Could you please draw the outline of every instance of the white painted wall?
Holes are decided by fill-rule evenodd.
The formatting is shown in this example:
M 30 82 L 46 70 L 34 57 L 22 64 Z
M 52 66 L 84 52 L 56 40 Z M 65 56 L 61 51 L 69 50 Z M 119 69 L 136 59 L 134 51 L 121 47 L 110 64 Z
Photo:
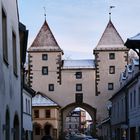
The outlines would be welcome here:
M 12 127 L 13 129 L 13 122 L 15 113 L 18 115 L 19 119 L 19 123 L 21 126 L 21 119 L 20 121 L 21 115 L 21 94 L 20 75 L 20 51 L 19 38 L 18 19 L 17 7 L 16 0 L 0 0 L 0 11 L 2 11 L 1 7 L 2 8 L 3 7 L 6 13 L 7 17 L 7 33 L 8 53 L 8 61 L 9 65 L 8 66 L 4 63 L 3 59 L 2 42 L 2 12 L 0 12 L 0 115 L 1 119 L 0 126 L 2 128 L 2 127 L 5 123 L 5 118 L 6 110 L 7 106 L 9 108 L 10 116 L 10 139 L 12 140 L 13 136 L 13 134 L 11 130 Z M 16 77 L 13 73 L 13 67 L 12 40 L 12 30 L 14 31 L 16 35 L 17 55 L 17 64 L 18 70 L 17 75 L 18 73 L 18 77 Z M 0 139 L 3 140 L 5 139 L 5 137 L 2 129 L 1 129 L 0 130 L 2 133 L 0 132 Z
M 32 115 L 31 105 L 32 101 L 32 97 L 27 91 L 23 89 L 23 127 L 25 130 L 29 130 L 32 131 L 32 116 L 31 113 Z M 26 103 L 27 100 L 27 105 Z

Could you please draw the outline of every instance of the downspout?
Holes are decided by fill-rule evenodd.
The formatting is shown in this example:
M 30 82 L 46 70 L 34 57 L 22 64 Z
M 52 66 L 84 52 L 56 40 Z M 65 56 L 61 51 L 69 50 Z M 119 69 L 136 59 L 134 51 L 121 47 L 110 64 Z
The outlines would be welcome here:
M 128 127 L 127 130 L 127 135 L 126 133 L 127 137 L 128 140 L 129 136 L 129 119 L 128 117 L 129 113 L 128 115 L 129 110 L 128 112 L 129 107 L 128 100 L 129 102 L 128 95 L 128 89 L 126 87 L 125 92 L 125 117 L 126 123 Z
M 21 64 L 21 140 L 24 140 L 24 135 L 23 122 L 23 85 L 24 81 L 23 83 L 24 79 L 24 71 L 23 64 Z

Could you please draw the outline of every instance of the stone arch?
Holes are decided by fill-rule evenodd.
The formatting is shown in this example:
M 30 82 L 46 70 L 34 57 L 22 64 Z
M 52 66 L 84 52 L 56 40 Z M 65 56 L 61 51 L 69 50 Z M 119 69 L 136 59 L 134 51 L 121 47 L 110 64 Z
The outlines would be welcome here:
M 95 108 L 91 106 L 86 103 L 72 103 L 68 105 L 61 109 L 61 120 L 62 118 L 61 123 L 62 123 L 61 126 L 62 127 L 61 130 L 61 134 L 63 134 L 64 130 L 64 125 L 66 124 L 64 124 L 66 117 L 68 114 L 70 112 L 76 108 L 79 107 L 85 109 L 90 115 L 93 121 L 94 125 L 94 126 L 96 126 L 96 109 Z M 94 128 L 94 133 L 96 133 L 96 127 L 95 127 Z
M 42 129 L 43 129 L 41 124 L 37 122 L 34 122 L 33 125 L 33 139 L 36 140 L 43 138 L 42 137 Z
M 9 107 L 7 105 L 5 116 L 5 140 L 10 140 L 10 116 Z
M 42 130 L 42 125 L 40 123 L 36 122 L 35 123 L 34 121 L 33 126 L 39 126 Z
M 20 138 L 20 127 L 19 118 L 17 113 L 15 113 L 13 124 L 13 129 L 14 133 L 13 136 L 13 140 L 19 140 Z
M 44 128 L 44 135 L 52 135 L 53 125 L 50 123 L 46 122 L 44 125 L 43 130 Z

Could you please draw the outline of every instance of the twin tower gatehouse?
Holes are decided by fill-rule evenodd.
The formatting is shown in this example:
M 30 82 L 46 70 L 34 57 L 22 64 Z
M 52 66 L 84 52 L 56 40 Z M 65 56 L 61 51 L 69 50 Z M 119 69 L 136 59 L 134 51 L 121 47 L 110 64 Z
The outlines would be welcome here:
M 65 121 L 66 117 L 70 111 L 77 107 L 80 107 L 86 110 L 91 116 L 94 124 L 100 124 L 100 122 L 108 116 L 107 105 L 108 107 L 108 100 L 119 88 L 119 81 L 120 73 L 124 70 L 125 66 L 128 62 L 128 49 L 124 46 L 124 42 L 114 26 L 110 19 L 102 36 L 94 50 L 95 59 L 76 60 L 62 60 L 63 51 L 58 44 L 46 20 L 39 32 L 28 50 L 29 56 L 29 84 L 35 91 L 45 95 L 59 105 L 59 116 L 58 127 L 51 125 L 56 131 L 57 138 L 59 133 L 64 131 Z M 42 126 L 42 121 L 39 122 Z

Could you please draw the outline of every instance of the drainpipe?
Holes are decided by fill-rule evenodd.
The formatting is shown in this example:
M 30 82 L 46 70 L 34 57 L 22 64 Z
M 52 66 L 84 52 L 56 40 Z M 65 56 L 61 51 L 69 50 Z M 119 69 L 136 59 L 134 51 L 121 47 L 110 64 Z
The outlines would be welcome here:
M 128 127 L 127 130 L 127 140 L 129 137 L 129 119 L 128 117 L 129 113 L 128 115 L 129 110 L 128 112 L 129 107 L 128 104 L 129 106 L 128 101 L 129 101 L 128 98 L 128 89 L 125 89 L 125 120 Z

